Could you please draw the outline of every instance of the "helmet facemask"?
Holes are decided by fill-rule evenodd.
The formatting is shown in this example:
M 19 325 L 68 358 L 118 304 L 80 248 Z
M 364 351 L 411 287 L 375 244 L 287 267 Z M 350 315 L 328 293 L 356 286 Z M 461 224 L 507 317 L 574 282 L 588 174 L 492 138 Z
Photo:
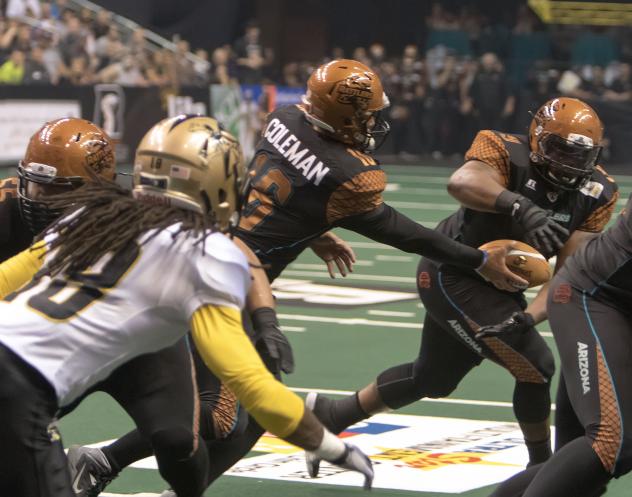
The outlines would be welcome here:
M 18 204 L 21 217 L 31 232 L 36 235 L 42 231 L 62 214 L 62 209 L 54 209 L 49 207 L 49 203 L 46 198 L 66 191 L 75 189 L 84 184 L 85 180 L 80 176 L 69 176 L 63 177 L 57 176 L 57 167 L 33 162 L 25 164 L 24 161 L 20 161 L 17 170 L 19 180 L 18 191 Z M 33 185 L 37 185 L 37 189 L 41 194 L 33 194 Z
M 538 171 L 545 180 L 557 188 L 570 191 L 581 189 L 590 179 L 599 159 L 602 148 L 601 146 L 593 146 L 592 139 L 579 135 L 569 135 L 570 140 L 554 134 L 547 133 L 538 138 L 538 150 L 532 153 L 532 159 L 536 163 Z

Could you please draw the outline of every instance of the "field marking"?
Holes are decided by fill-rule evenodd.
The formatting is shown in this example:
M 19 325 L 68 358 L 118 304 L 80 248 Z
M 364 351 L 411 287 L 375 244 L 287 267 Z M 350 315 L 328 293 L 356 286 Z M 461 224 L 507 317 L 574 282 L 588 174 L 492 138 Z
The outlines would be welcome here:
M 368 311 L 368 315 L 388 316 L 395 317 L 415 317 L 417 313 L 411 312 L 393 311 L 379 310 L 375 310 L 373 309 Z
M 346 279 L 351 280 L 374 281 L 381 281 L 397 283 L 415 284 L 417 278 L 411 277 L 385 276 L 381 275 L 366 275 L 351 273 L 346 276 Z M 293 276 L 330 279 L 331 278 L 327 272 L 308 271 L 296 270 L 285 270 L 282 275 Z
M 471 405 L 487 407 L 492 407 L 513 408 L 512 402 L 476 400 L 467 399 L 445 398 L 436 399 L 432 398 L 424 398 L 416 402 L 444 403 L 448 404 L 467 405 Z M 316 392 L 321 394 L 343 396 L 353 395 L 355 391 L 326 389 L 310 388 L 294 387 L 287 387 L 291 390 L 298 393 L 303 393 Z M 555 410 L 555 404 L 551 405 L 552 410 Z
M 293 332 L 302 333 L 306 331 L 306 327 L 288 326 L 280 326 L 281 331 L 284 332 Z
M 415 323 L 388 321 L 384 321 L 372 320 L 364 318 L 337 318 L 322 316 L 316 316 L 296 314 L 287 314 L 279 313 L 278 318 L 282 320 L 288 320 L 327 323 L 333 323 L 350 326 L 359 325 L 378 327 L 405 328 L 420 330 L 423 326 L 419 323 Z
M 376 261 L 393 262 L 414 262 L 415 258 L 416 257 L 410 256 L 393 256 L 379 254 L 375 256 Z

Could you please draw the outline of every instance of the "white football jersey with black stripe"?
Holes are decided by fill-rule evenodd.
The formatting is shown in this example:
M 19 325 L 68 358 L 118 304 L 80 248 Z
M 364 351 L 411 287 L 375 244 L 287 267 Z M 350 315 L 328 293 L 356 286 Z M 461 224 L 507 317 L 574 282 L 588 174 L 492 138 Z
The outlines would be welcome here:
M 225 306 L 242 309 L 251 280 L 247 259 L 231 240 L 219 233 L 210 234 L 202 247 L 201 238 L 182 234 L 173 239 L 179 225 L 174 225 L 144 243 L 150 232 L 142 236 L 138 243 L 115 255 L 108 254 L 87 270 L 69 277 L 44 277 L 29 284 L 0 304 L 0 341 L 39 371 L 54 386 L 61 406 L 71 402 L 93 385 L 105 378 L 120 365 L 139 355 L 156 351 L 173 344 L 187 332 L 192 314 L 203 305 Z

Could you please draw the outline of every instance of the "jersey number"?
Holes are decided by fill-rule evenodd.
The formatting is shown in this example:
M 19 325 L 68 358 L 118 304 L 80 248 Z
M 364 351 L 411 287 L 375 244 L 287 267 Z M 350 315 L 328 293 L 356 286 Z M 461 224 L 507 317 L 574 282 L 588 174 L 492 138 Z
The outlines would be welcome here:
M 33 309 L 54 320 L 66 320 L 74 316 L 91 304 L 105 295 L 107 291 L 115 286 L 137 259 L 140 253 L 140 247 L 135 242 L 112 256 L 108 254 L 92 267 L 68 277 L 64 280 L 53 279 L 44 290 L 30 297 L 27 303 Z
M 239 227 L 246 230 L 251 230 L 258 225 L 268 216 L 273 212 L 275 204 L 283 206 L 288 200 L 292 193 L 292 184 L 285 174 L 280 169 L 274 168 L 270 168 L 265 174 L 253 181 L 251 190 L 248 198 L 248 202 L 244 208 L 242 220 Z

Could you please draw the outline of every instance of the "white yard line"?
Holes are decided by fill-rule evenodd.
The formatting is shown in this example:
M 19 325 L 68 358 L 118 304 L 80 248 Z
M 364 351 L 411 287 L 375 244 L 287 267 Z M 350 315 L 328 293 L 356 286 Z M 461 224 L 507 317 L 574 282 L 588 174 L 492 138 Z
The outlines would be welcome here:
M 397 317 L 415 317 L 417 313 L 411 312 L 390 311 L 373 309 L 368 311 L 368 315 L 386 316 Z

